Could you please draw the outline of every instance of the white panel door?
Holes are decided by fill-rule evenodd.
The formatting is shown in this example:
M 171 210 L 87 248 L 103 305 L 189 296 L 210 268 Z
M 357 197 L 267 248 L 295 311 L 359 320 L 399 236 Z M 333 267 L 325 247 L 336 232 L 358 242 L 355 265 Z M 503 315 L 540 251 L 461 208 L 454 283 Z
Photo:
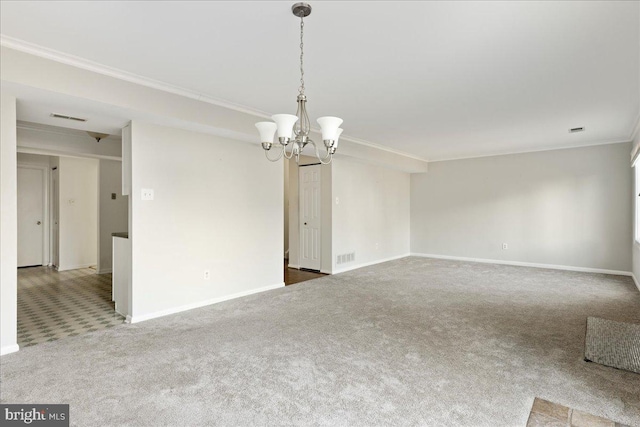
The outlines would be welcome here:
M 58 267 L 59 263 L 59 177 L 58 170 L 56 167 L 52 172 L 52 183 L 51 181 L 52 189 L 52 193 L 51 207 L 52 211 L 51 218 L 52 219 L 51 223 L 51 262 L 53 266 Z
M 321 261 L 320 257 L 321 249 L 321 169 L 321 165 L 312 165 L 299 167 L 299 202 L 300 212 L 299 216 L 300 226 L 300 267 L 302 268 L 319 271 L 321 267 Z
M 17 172 L 17 202 L 18 224 L 17 242 L 18 250 L 18 267 L 39 265 L 43 265 L 44 221 L 44 191 L 43 187 L 44 179 L 44 171 L 40 169 L 35 169 L 23 167 L 18 167 Z

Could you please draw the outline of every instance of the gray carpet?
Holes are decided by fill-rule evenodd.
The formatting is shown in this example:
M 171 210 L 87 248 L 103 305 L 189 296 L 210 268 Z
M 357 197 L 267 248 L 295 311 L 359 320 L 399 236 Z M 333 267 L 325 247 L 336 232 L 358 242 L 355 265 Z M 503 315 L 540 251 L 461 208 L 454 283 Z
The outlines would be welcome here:
M 590 316 L 587 320 L 587 327 L 585 343 L 585 360 L 620 369 L 625 369 L 640 374 L 640 324 L 620 322 Z
M 416 258 L 407 258 L 150 321 L 116 328 L 31 347 L 1 358 L 1 402 L 70 403 L 72 425 L 88 426 L 309 425 L 338 426 L 525 426 L 535 396 L 628 425 L 640 426 L 640 375 L 583 361 L 586 318 L 592 316 L 638 323 L 640 314 L 640 294 L 628 277 Z

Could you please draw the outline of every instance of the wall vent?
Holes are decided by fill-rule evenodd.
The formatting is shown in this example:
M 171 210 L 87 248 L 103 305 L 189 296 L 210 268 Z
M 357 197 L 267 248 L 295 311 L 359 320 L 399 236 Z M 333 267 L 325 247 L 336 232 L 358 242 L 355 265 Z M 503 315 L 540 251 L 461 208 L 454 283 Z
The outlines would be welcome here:
M 86 119 L 81 118 L 65 115 L 56 113 L 52 113 L 51 112 L 50 117 L 64 119 L 82 122 L 86 122 L 88 120 Z
M 337 255 L 336 260 L 336 264 L 339 265 L 347 263 L 354 262 L 355 260 L 355 252 L 352 252 L 352 253 Z
M 569 133 L 573 133 L 580 132 L 584 131 L 586 129 L 583 127 L 575 127 L 577 128 L 573 128 L 569 129 Z

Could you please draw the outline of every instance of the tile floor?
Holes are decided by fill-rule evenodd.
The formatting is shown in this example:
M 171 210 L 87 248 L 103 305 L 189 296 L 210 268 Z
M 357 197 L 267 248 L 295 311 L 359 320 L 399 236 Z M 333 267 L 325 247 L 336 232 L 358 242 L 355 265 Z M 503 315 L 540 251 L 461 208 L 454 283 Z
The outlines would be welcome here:
M 32 267 L 18 269 L 18 343 L 21 348 L 101 329 L 123 324 L 124 318 L 114 311 L 114 305 L 111 299 L 111 274 L 97 275 L 95 269 L 89 268 L 59 272 L 49 267 Z
M 593 415 L 539 398 L 535 398 L 526 427 L 624 427 L 630 427 L 623 424 L 617 423 L 610 420 Z

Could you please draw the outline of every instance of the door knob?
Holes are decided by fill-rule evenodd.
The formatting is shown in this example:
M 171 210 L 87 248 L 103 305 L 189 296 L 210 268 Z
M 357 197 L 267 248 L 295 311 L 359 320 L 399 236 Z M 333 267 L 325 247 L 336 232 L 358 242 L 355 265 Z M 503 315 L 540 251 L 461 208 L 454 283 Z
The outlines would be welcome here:
M 41 221 L 37 221 L 37 225 L 41 225 Z

